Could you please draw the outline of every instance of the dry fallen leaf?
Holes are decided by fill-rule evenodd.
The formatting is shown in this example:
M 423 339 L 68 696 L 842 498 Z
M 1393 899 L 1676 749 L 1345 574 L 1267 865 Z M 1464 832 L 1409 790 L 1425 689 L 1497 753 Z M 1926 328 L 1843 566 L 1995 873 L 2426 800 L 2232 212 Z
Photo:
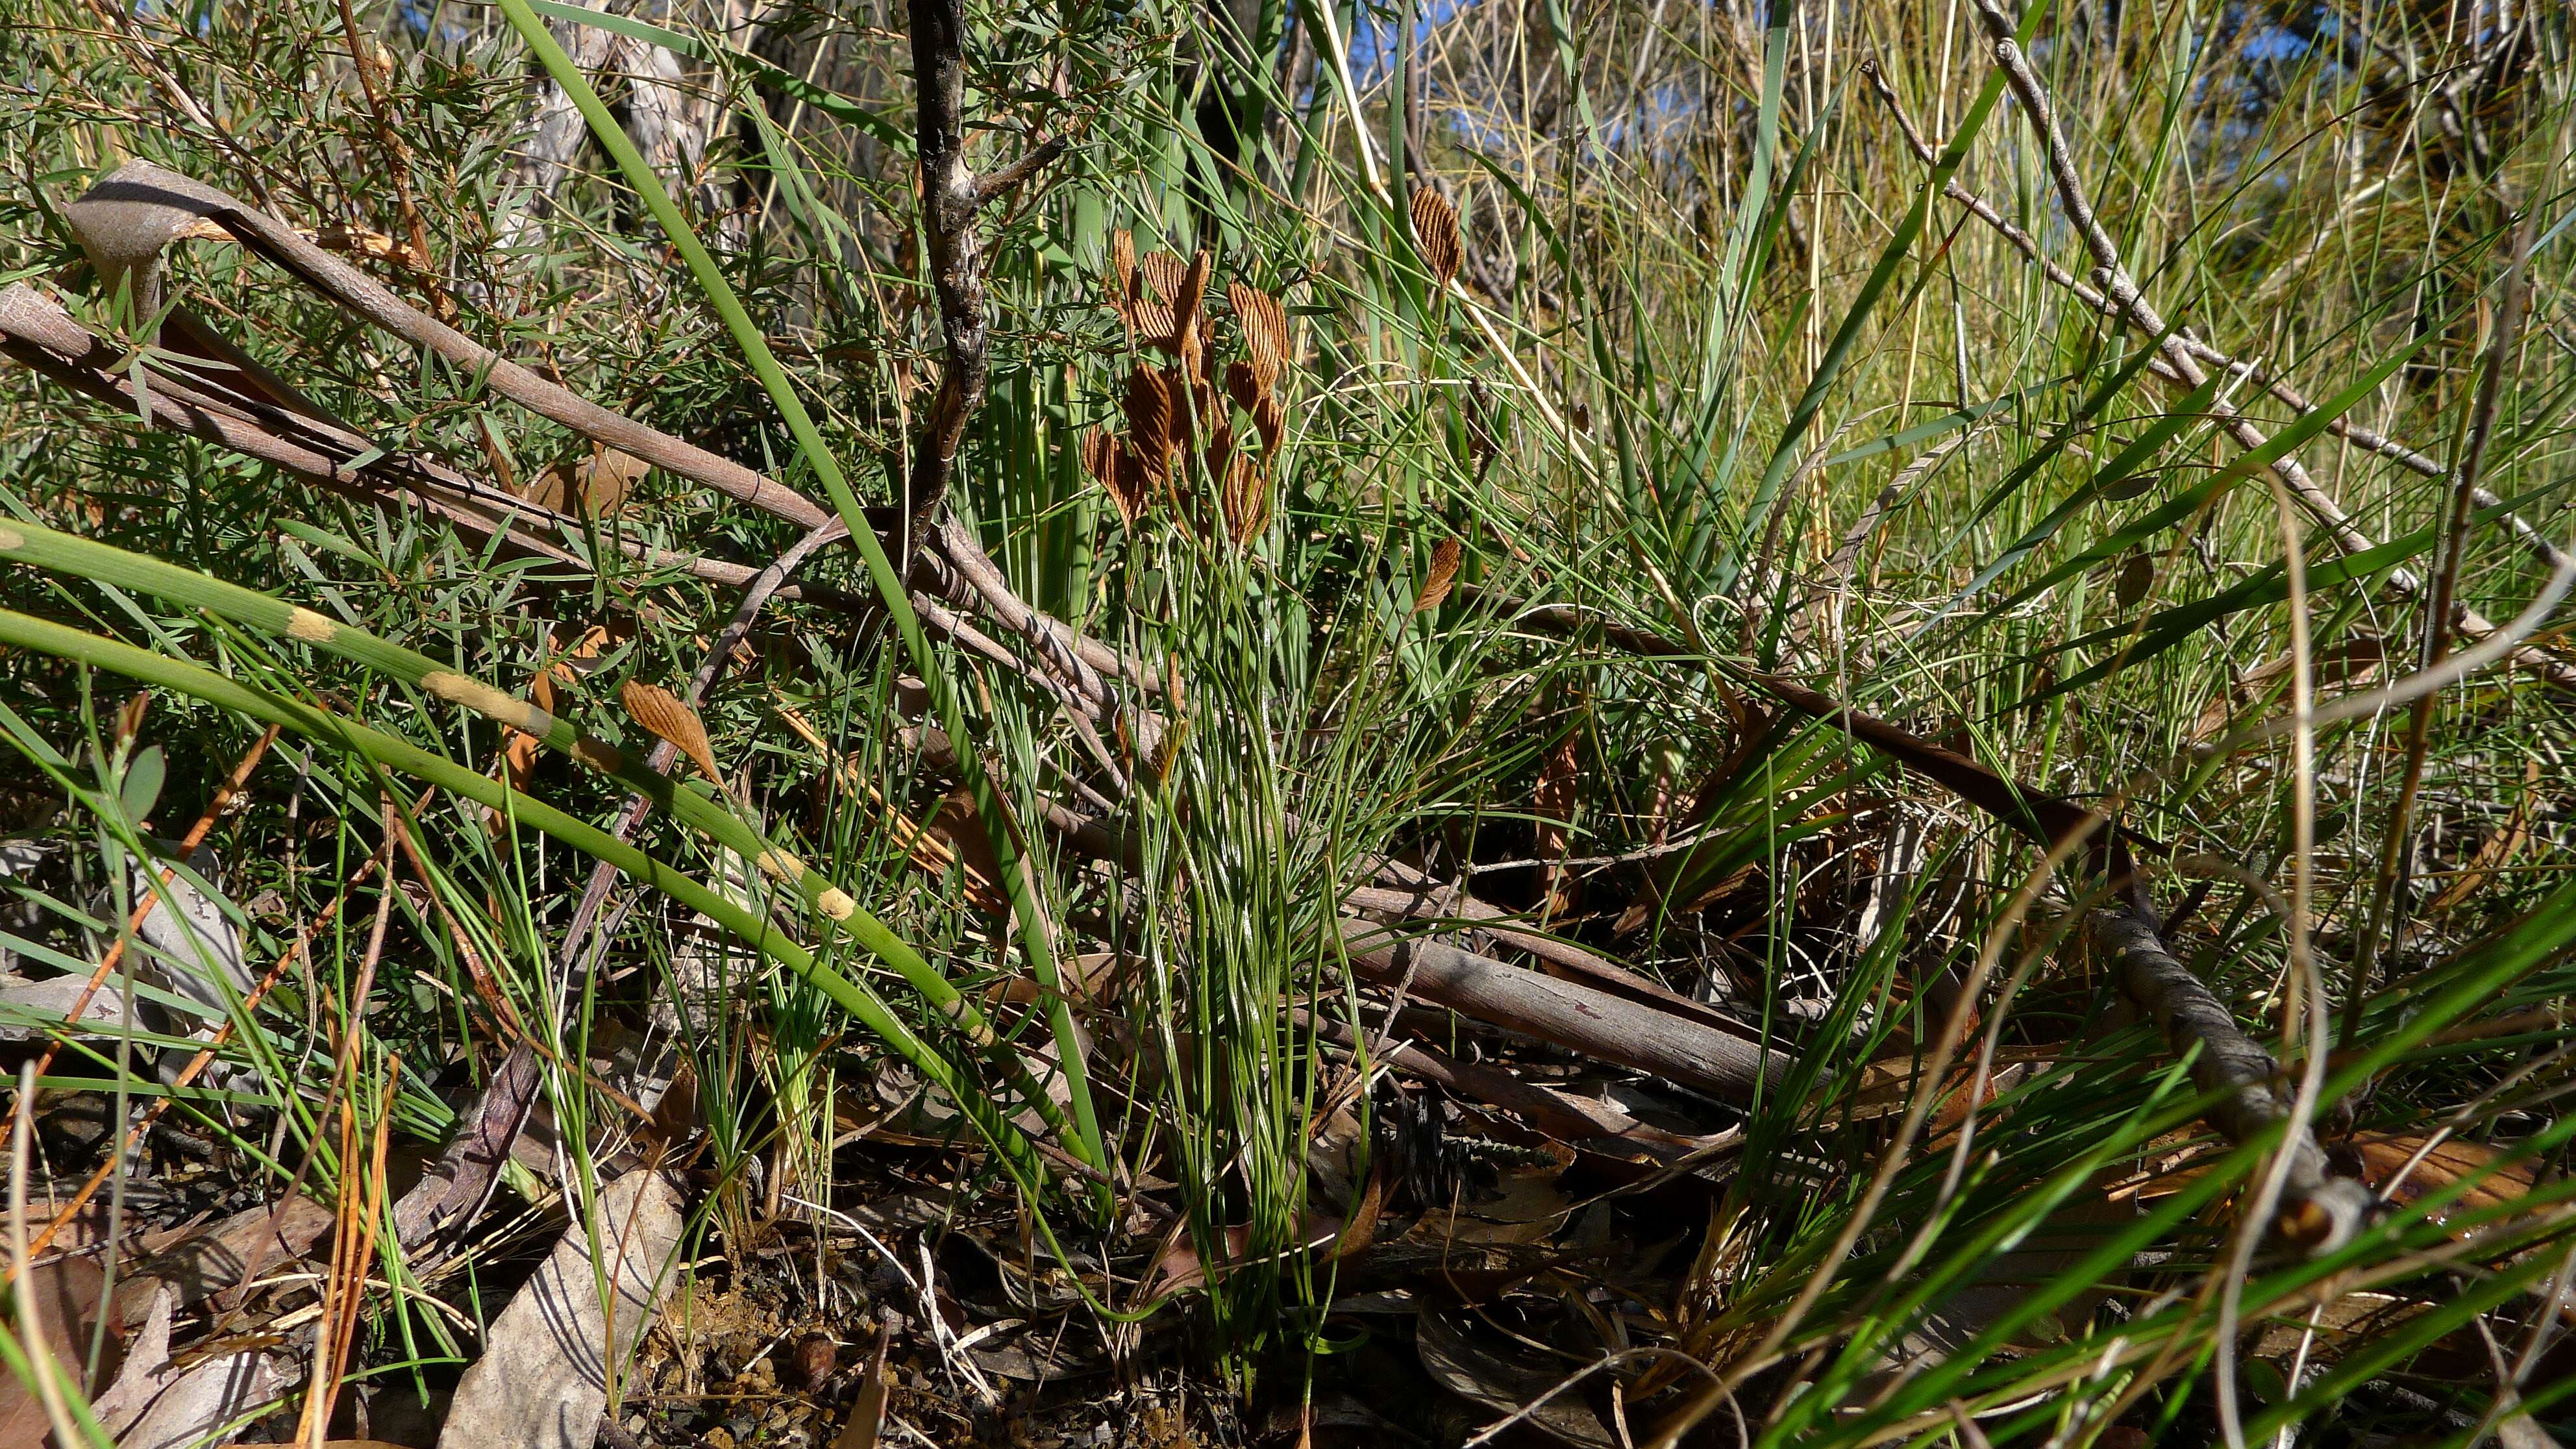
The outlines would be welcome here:
M 104 1276 L 97 1264 L 86 1258 L 63 1258 L 28 1269 L 24 1291 L 13 1295 L 21 1306 L 10 1314 L 9 1327 L 23 1336 L 29 1330 L 41 1338 L 64 1374 L 77 1384 L 85 1370 L 87 1349 L 99 1312 Z M 42 1399 L 20 1375 L 0 1373 L 0 1445 L 33 1445 L 45 1442 L 52 1424 Z M 32 1315 L 32 1322 L 20 1319 L 19 1312 Z
M 1528 1355 L 1488 1339 L 1487 1333 L 1426 1304 L 1416 1318 L 1416 1346 L 1423 1368 L 1441 1387 L 1499 1414 L 1515 1413 L 1556 1387 L 1566 1375 L 1562 1364 L 1533 1362 Z M 1557 1394 L 1529 1413 L 1526 1422 L 1556 1441 L 1586 1449 L 1611 1449 L 1615 1442 L 1578 1389 Z
M 621 699 L 630 716 L 647 731 L 678 748 L 720 791 L 726 787 L 703 725 L 697 713 L 669 691 L 658 686 L 630 678 L 621 688 Z
M 583 513 L 603 517 L 616 513 L 634 486 L 649 470 L 649 463 L 619 450 L 600 446 L 587 455 L 555 462 L 526 483 L 521 495 L 530 503 L 560 513 Z
M 639 1168 L 604 1186 L 587 1221 L 577 1215 L 544 1265 L 493 1322 L 481 1357 L 465 1370 L 438 1442 L 440 1449 L 483 1449 L 497 1444 L 529 1449 L 591 1449 L 605 1412 L 612 1365 L 622 1374 L 632 1349 L 669 1287 L 668 1269 L 684 1228 L 678 1193 L 659 1171 Z M 601 1277 L 605 1276 L 615 1311 L 613 1323 L 602 1305 Z M 595 1230 L 601 1261 L 592 1257 Z
M 2350 1152 L 2359 1162 L 2358 1178 L 2394 1206 L 2405 1207 L 2468 1182 L 2468 1186 L 2441 1209 L 2440 1218 L 2486 1211 L 2510 1205 L 2527 1195 L 2536 1184 L 2530 1164 L 2510 1162 L 2497 1149 L 2453 1137 L 2427 1149 L 2430 1135 L 2375 1132 L 2356 1134 L 2333 1148 L 2337 1153 Z

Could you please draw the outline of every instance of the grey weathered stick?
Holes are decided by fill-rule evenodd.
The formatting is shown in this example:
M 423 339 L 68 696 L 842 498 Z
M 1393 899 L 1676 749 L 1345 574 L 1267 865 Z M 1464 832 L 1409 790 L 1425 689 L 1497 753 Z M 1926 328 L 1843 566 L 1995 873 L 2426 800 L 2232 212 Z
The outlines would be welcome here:
M 1407 982 L 1410 995 L 1487 1024 L 1572 1050 L 1591 1059 L 1653 1073 L 1685 1087 L 1737 1101 L 1749 1100 L 1758 1085 L 1782 1081 L 1790 1067 L 1789 1056 L 1646 1004 L 1492 960 L 1439 941 L 1408 936 L 1363 920 L 1344 918 L 1339 929 L 1353 967 L 1362 977 L 1382 983 Z
M 1402 887 L 1358 886 L 1344 893 L 1344 908 L 1419 918 L 1449 916 L 1476 923 L 1480 929 L 1548 964 L 1555 974 L 1723 1030 L 1740 1031 L 1743 1027 L 1710 1006 L 1566 940 L 1513 925 L 1510 912 L 1459 891 L 1425 882 Z

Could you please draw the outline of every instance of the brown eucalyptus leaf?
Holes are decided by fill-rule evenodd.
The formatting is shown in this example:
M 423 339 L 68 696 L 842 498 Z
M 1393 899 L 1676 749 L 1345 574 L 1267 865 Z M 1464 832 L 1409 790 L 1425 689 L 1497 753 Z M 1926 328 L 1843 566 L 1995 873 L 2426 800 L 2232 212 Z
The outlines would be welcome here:
M 1460 564 L 1463 550 L 1459 539 L 1451 537 L 1442 540 L 1435 548 L 1432 562 L 1411 609 L 1412 615 L 1419 615 L 1439 606 L 1451 592 Z
M 2114 581 L 2114 600 L 2121 609 L 2134 608 L 2147 597 L 2155 582 L 2155 569 L 2153 559 L 2144 552 L 2132 552 L 2121 562 Z
M 1456 212 L 1448 200 L 1435 189 L 1424 185 L 1413 192 L 1410 210 L 1415 239 L 1425 264 L 1444 288 L 1457 276 L 1464 257 Z
M 632 678 L 621 687 L 621 699 L 628 713 L 638 724 L 657 737 L 677 747 L 720 791 L 725 785 L 703 725 L 695 711 L 666 689 Z

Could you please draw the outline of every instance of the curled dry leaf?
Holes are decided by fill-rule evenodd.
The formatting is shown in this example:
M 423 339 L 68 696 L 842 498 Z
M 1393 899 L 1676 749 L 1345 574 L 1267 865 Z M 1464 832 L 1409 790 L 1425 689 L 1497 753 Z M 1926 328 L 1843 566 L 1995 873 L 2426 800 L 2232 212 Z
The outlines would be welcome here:
M 621 699 L 629 715 L 646 730 L 679 749 L 720 791 L 725 785 L 703 725 L 695 711 L 666 689 L 631 678 L 621 688 Z
M 1444 538 L 1436 547 L 1431 565 L 1410 612 L 1417 615 L 1438 607 L 1451 592 L 1462 558 L 1462 545 L 1456 537 Z
M 1411 218 L 1417 245 L 1426 265 L 1442 286 L 1447 286 L 1457 275 L 1464 256 L 1456 213 L 1447 199 L 1435 189 L 1426 186 L 1414 190 L 1411 201 Z

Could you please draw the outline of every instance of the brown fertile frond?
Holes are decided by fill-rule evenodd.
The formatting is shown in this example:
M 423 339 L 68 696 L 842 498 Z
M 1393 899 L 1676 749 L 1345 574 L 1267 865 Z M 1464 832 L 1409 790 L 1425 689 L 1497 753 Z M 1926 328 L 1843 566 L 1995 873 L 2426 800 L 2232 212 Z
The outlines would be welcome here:
M 1205 419 L 1201 425 L 1201 448 L 1210 476 L 1222 480 L 1226 475 L 1227 469 L 1236 453 L 1236 442 L 1232 425 L 1221 414 Z
M 1151 478 L 1159 482 L 1169 472 L 1170 458 L 1178 440 L 1172 399 L 1159 369 L 1142 366 L 1133 369 L 1127 381 L 1123 407 L 1130 429 L 1130 444 Z
M 1088 475 L 1105 486 L 1111 485 L 1118 441 L 1104 429 L 1094 428 L 1084 434 L 1081 444 L 1081 456 L 1084 468 Z
M 1132 303 L 1126 315 L 1139 345 L 1169 350 L 1174 347 L 1178 333 L 1178 323 L 1173 310 L 1168 304 L 1140 298 Z
M 1267 392 L 1251 363 L 1237 359 L 1226 366 L 1225 381 L 1227 394 L 1235 405 L 1248 415 L 1255 413 L 1259 402 Z
M 1264 451 L 1276 454 L 1284 438 L 1285 409 L 1276 396 L 1265 392 L 1257 400 L 1257 405 L 1250 410 L 1255 427 L 1262 439 Z
M 1176 304 L 1182 296 L 1189 266 L 1177 254 L 1157 249 L 1140 258 L 1140 268 L 1146 288 L 1152 299 L 1168 304 Z
M 1447 199 L 1436 190 L 1426 186 L 1413 191 L 1410 210 L 1414 235 L 1424 262 L 1442 286 L 1446 287 L 1457 275 L 1464 256 L 1456 212 Z
M 1274 387 L 1289 359 L 1290 337 L 1285 310 L 1273 296 L 1240 281 L 1229 283 L 1228 296 L 1249 354 L 1252 370 L 1266 391 Z
M 1239 547 L 1247 546 L 1266 527 L 1270 512 L 1270 495 L 1268 479 L 1247 453 L 1231 454 L 1223 479 L 1220 501 L 1228 536 Z
M 1450 595 L 1462 558 L 1462 543 L 1454 536 L 1443 539 L 1436 547 L 1430 567 L 1410 612 L 1416 616 L 1437 607 Z
M 631 717 L 646 730 L 677 748 L 720 790 L 725 788 L 708 736 L 696 712 L 669 691 L 658 686 L 630 679 L 621 687 L 621 701 Z
M 1099 477 L 1124 523 L 1132 527 L 1145 512 L 1151 501 L 1152 481 L 1142 460 L 1125 444 L 1114 444 L 1111 450 L 1106 470 Z
M 1116 285 L 1116 295 L 1122 302 L 1131 301 L 1137 294 L 1138 267 L 1132 232 L 1123 228 L 1113 233 L 1110 256 L 1111 273 Z

